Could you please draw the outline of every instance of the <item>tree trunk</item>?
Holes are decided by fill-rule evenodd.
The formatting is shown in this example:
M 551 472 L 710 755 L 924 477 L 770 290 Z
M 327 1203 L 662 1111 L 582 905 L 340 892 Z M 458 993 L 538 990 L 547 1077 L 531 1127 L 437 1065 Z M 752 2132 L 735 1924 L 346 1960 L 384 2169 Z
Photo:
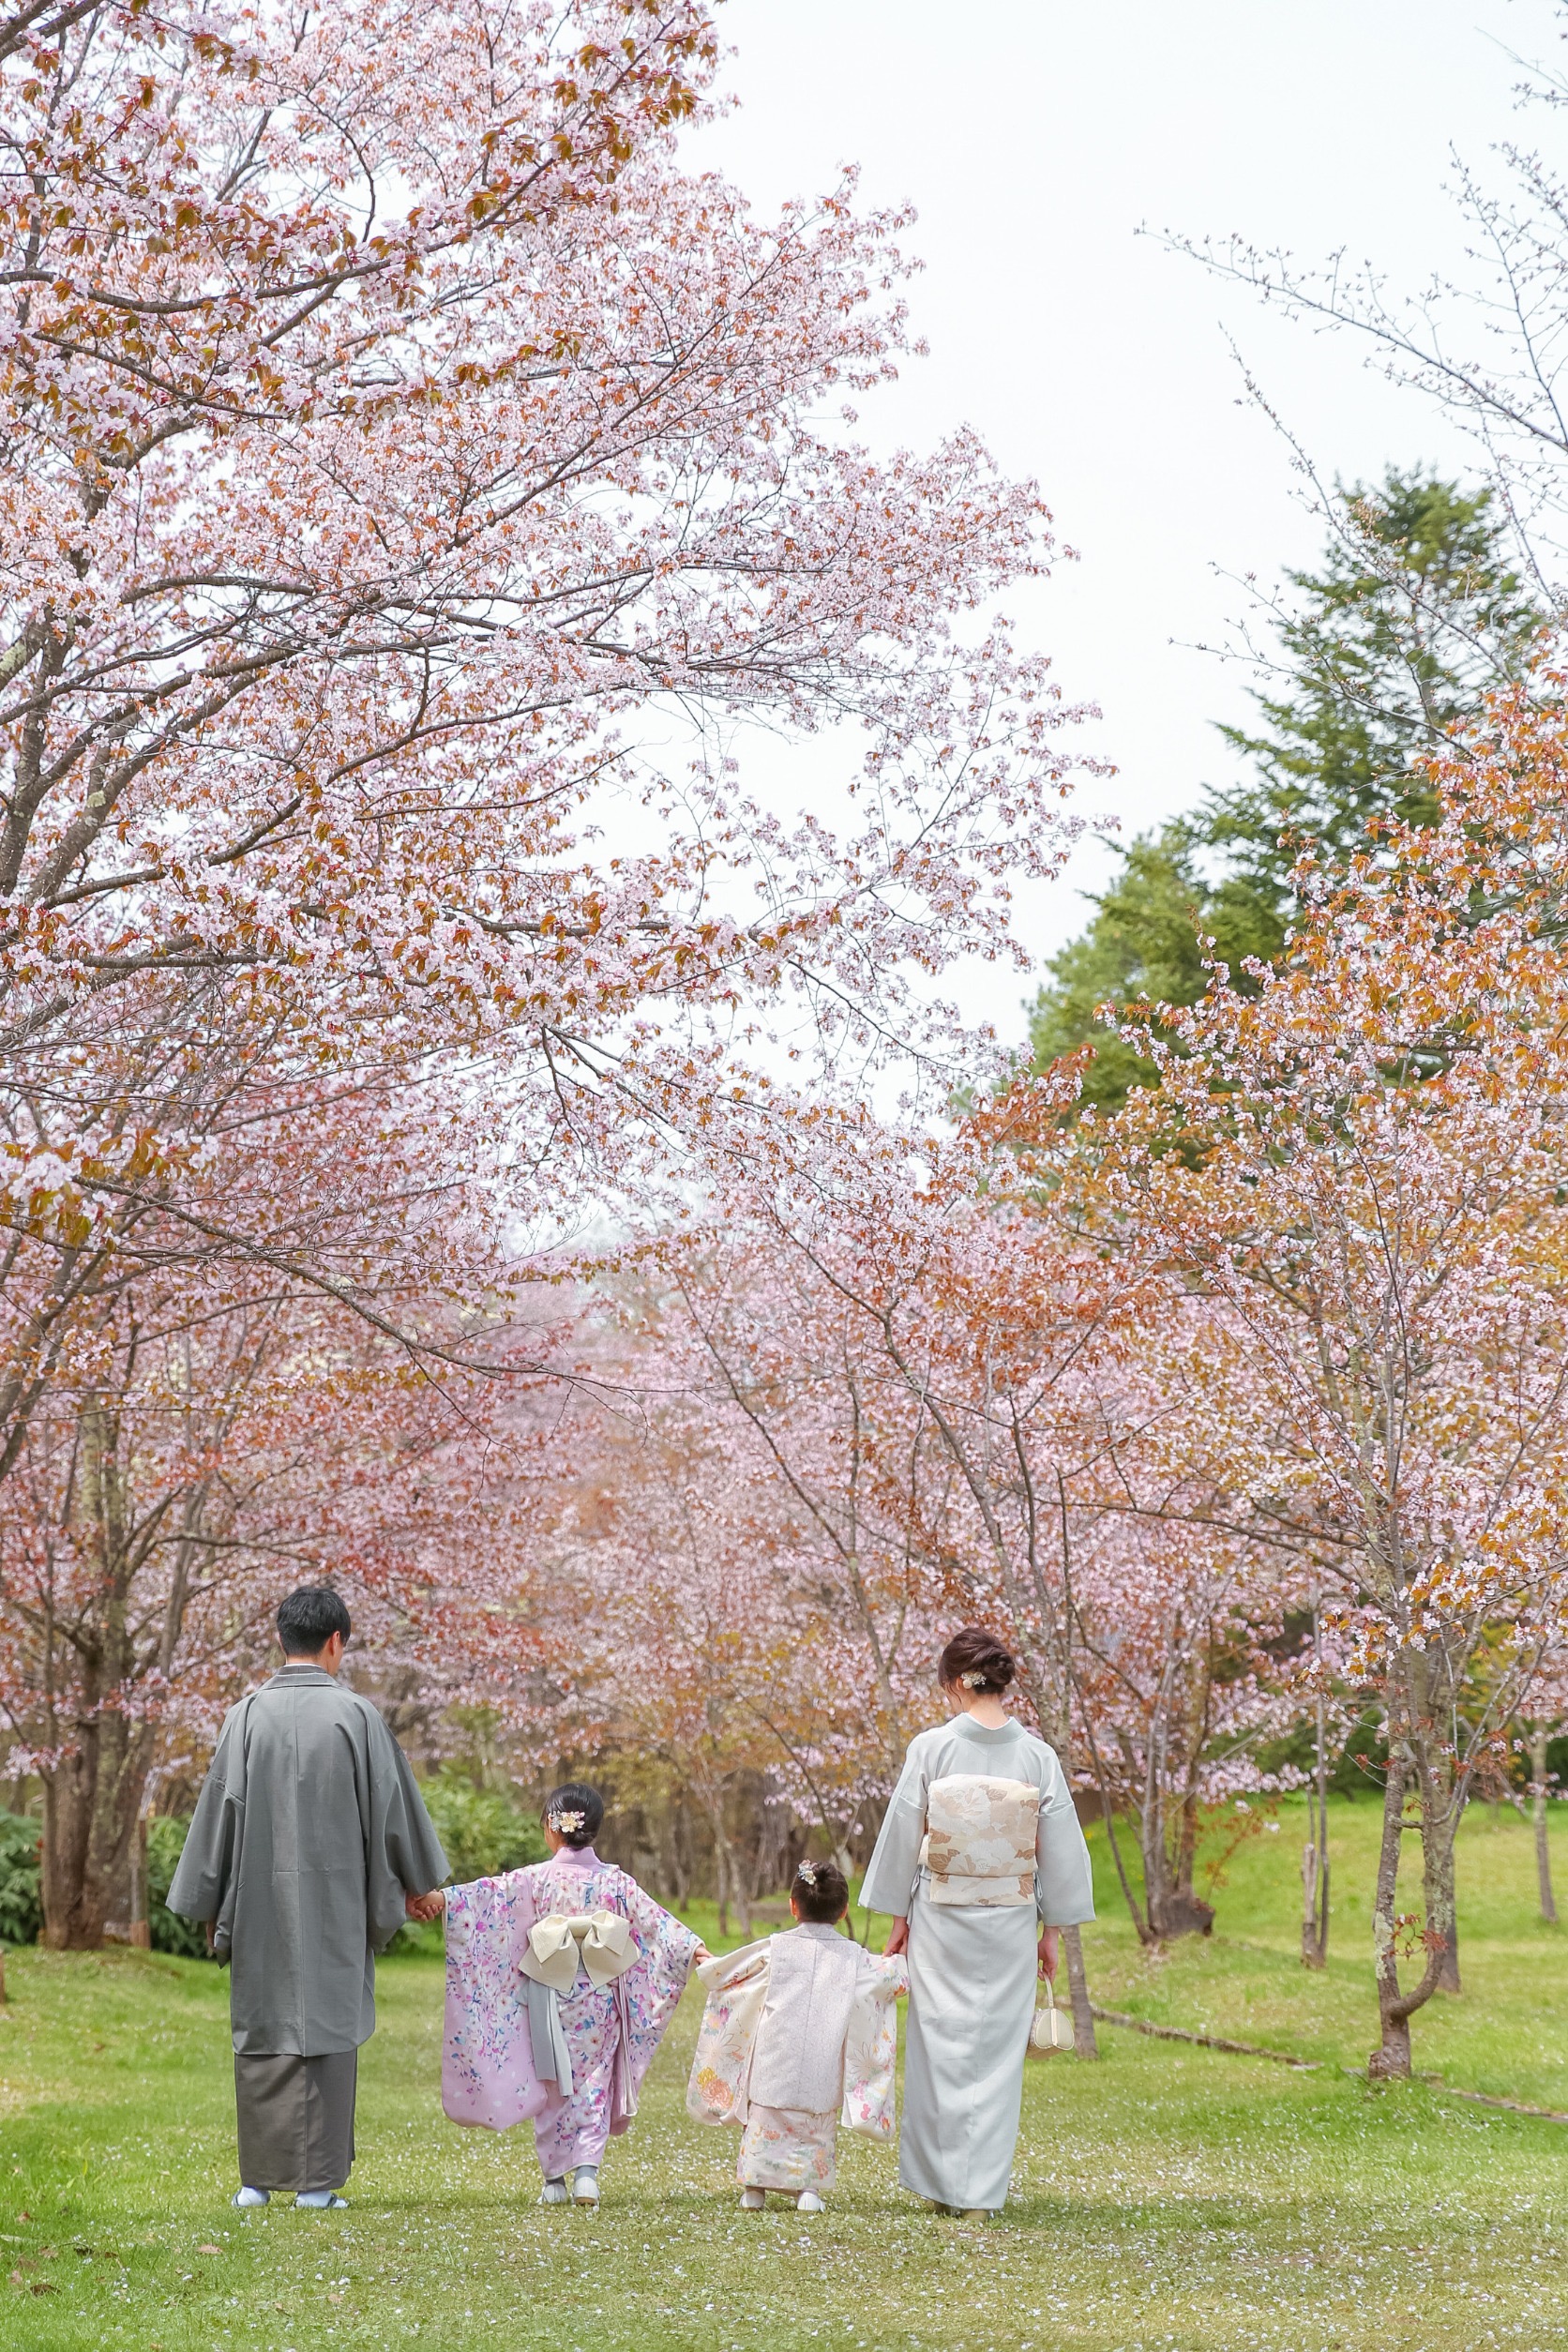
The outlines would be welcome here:
M 722 1796 L 706 1808 L 714 1838 L 718 1889 L 719 1934 L 729 1936 L 729 1902 L 733 1898 L 743 1937 L 749 1939 L 751 1933 L 751 1910 L 745 1874 L 740 1867 L 724 1822 Z
M 1457 1940 L 1455 1842 L 1456 1824 L 1450 1817 L 1453 1796 L 1444 1779 L 1434 1778 L 1432 1811 L 1440 1817 L 1423 1826 L 1424 1891 L 1428 1934 L 1441 1938 L 1442 1949 L 1439 1957 L 1437 1990 L 1453 1996 L 1462 1993 Z
M 1397 1886 L 1405 1778 L 1392 1738 L 1386 1776 L 1381 1838 L 1373 1910 L 1373 1937 L 1381 2044 L 1369 2058 L 1367 2071 L 1371 2079 L 1407 2078 L 1410 2072 L 1410 2041 L 1408 2013 L 1402 2012 L 1397 1956 Z
M 40 1774 L 45 1790 L 41 1884 L 45 1945 L 53 1950 L 98 1950 L 110 1922 L 128 1926 L 130 1847 L 154 1752 L 150 1728 L 128 1713 L 119 1699 L 135 1681 L 136 1661 L 128 1625 L 128 1595 L 130 1579 L 117 1415 L 91 1396 L 80 1411 L 80 1519 L 83 1548 L 98 1590 L 95 1624 L 75 1634 L 77 1686 L 70 1703 L 61 1708 L 64 1756 Z
M 720 1937 L 729 1937 L 728 1875 L 725 1853 L 722 1844 L 716 1844 L 716 1856 L 717 1924 Z
M 1106 1774 L 1092 1725 L 1086 1723 L 1089 1745 L 1107 1833 L 1108 1846 L 1140 1946 L 1148 1947 L 1155 1939 L 1132 1891 L 1116 1832 L 1114 1813 Z M 1057 1751 L 1063 1755 L 1067 1752 L 1064 1746 Z
M 41 1882 L 45 1947 L 54 1950 L 98 1950 L 108 1927 L 128 1930 L 131 1918 L 131 1847 L 151 1764 L 151 1740 L 143 1726 L 133 1729 L 115 1712 L 79 1726 L 76 1753 L 43 1773 L 44 1811 Z
M 684 1796 L 677 1794 L 670 1799 L 664 1809 L 661 1830 L 665 1873 L 677 1908 L 684 1909 L 690 1900 L 693 1879 L 689 1809 Z
M 1551 1876 L 1546 1791 L 1548 1734 L 1544 1727 L 1538 1726 L 1531 1733 L 1530 1749 L 1531 1778 L 1533 1787 L 1532 1806 L 1533 1827 L 1541 1917 L 1548 1923 L 1559 1923 Z
M 1140 1840 L 1145 1877 L 1145 1904 L 1152 1937 L 1163 1941 L 1195 1933 L 1209 1934 L 1214 1919 L 1214 1908 L 1174 1879 L 1159 1822 L 1145 1825 L 1145 1833 Z
M 1132 1891 L 1115 1832 L 1114 1817 L 1107 1802 L 1104 1811 L 1108 1846 L 1124 1898 L 1140 1945 L 1149 1948 L 1157 1940 Z
M 1211 1924 L 1214 1915 L 1211 1907 L 1201 1905 L 1194 1893 L 1193 1885 L 1196 1864 L 1199 1820 L 1197 1789 L 1189 1787 L 1184 1794 L 1179 1816 L 1178 1849 L 1176 1858 L 1174 1897 L 1179 1904 L 1189 1907 L 1196 1904 L 1208 1912 Z
M 1306 1968 L 1322 1968 L 1326 1963 L 1326 1951 L 1320 1922 L 1326 1913 L 1328 1860 L 1319 1835 L 1304 1844 L 1302 1856 L 1303 1899 L 1302 1943 L 1302 1962 Z
M 134 1830 L 130 1851 L 129 1943 L 135 1948 L 150 1950 L 150 1922 L 148 1903 L 147 1863 L 148 1856 L 148 1823 L 145 1814 L 139 1814 Z
M 1144 1874 L 1145 1910 L 1152 1937 L 1163 1941 L 1192 1933 L 1209 1934 L 1214 1923 L 1214 1910 L 1182 1885 L 1178 1872 L 1173 1872 L 1167 1846 L 1166 1823 L 1152 1740 L 1151 1761 L 1145 1779 L 1144 1802 L 1139 1823 L 1139 1843 Z M 1178 1847 L 1185 1843 L 1184 1827 L 1178 1816 Z
M 1099 2057 L 1094 2021 L 1085 1966 L 1080 1927 L 1073 1925 L 1061 1929 L 1062 1943 L 1067 1958 L 1069 1985 L 1075 2035 L 1075 2053 L 1079 2059 L 1097 2060 Z
M 1098 2060 L 1099 2054 L 1080 1928 L 1074 1924 L 1061 1929 L 1062 1943 L 1066 1954 L 1077 2057 L 1086 2060 Z M 1066 1696 L 1072 1686 L 1070 1652 L 1063 1681 L 1063 1704 L 1051 1712 L 1038 1712 L 1038 1720 L 1048 1729 L 1056 1754 L 1071 1776 L 1074 1768 L 1072 1718 Z M 1141 1941 L 1147 1939 L 1117 1849 L 1104 1774 L 1093 1731 L 1086 1718 L 1089 1742 L 1108 1839 Z M 1063 1538 L 1065 1557 L 1066 1534 L 1066 1497 L 1059 1470 L 1058 1483 L 1063 1513 Z M 1040 1694 L 1034 1694 L 1038 1711 Z
M 751 1897 L 749 1887 L 749 1873 L 743 1865 L 733 1845 L 725 1832 L 725 1851 L 731 1895 L 734 1903 L 741 1935 L 745 1940 L 750 1940 L 752 1930 Z
M 1441 1833 L 1446 1830 L 1451 1853 L 1452 1823 L 1437 1810 L 1432 1776 L 1423 1756 L 1415 1770 L 1421 1795 L 1427 1965 L 1418 1984 L 1410 1993 L 1401 1991 L 1398 1970 L 1397 1880 L 1405 1793 L 1413 1774 L 1404 1739 L 1391 1731 L 1381 1841 L 1374 1908 L 1374 1945 L 1382 2044 L 1369 2058 L 1367 2072 L 1370 2080 L 1408 2079 L 1411 2072 L 1410 2018 L 1436 1992 L 1449 1949 L 1442 1918 L 1432 1907 L 1440 1898 Z
M 1330 1869 L 1328 1851 L 1327 1802 L 1326 1708 L 1320 1690 L 1317 1698 L 1314 1783 L 1308 1791 L 1308 1822 L 1312 1833 L 1302 1854 L 1303 1892 L 1302 1959 L 1304 1967 L 1320 1969 L 1325 1966 L 1328 1941 Z M 1320 1663 L 1320 1621 L 1316 1604 L 1314 1607 L 1314 1653 Z

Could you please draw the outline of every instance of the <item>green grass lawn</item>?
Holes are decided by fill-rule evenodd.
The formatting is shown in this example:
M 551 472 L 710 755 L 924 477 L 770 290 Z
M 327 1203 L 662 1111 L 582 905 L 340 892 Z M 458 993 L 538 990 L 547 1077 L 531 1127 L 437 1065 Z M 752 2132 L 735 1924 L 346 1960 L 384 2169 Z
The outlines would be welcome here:
M 364 2055 L 353 2209 L 341 2216 L 235 2212 L 226 1980 L 204 1966 L 140 1954 L 8 1954 L 10 2002 L 0 2026 L 0 2343 L 8 2352 L 313 2352 L 379 2345 L 550 2347 L 550 2352 L 909 2347 L 1131 2352 L 1267 2346 L 1289 2352 L 1568 2347 L 1568 2129 L 1449 2099 L 1425 2083 L 1372 2093 L 1354 2073 L 1374 2042 L 1367 1914 L 1378 1813 L 1372 1801 L 1335 1808 L 1334 1956 L 1320 1976 L 1298 1966 L 1298 1813 L 1240 1851 L 1219 1892 L 1216 1933 L 1151 1964 L 1140 1955 L 1095 1834 L 1102 1921 L 1086 1937 L 1095 1997 L 1108 2006 L 1323 2059 L 1313 2073 L 1101 2028 L 1103 2063 L 1032 2063 L 1013 2204 L 988 2228 L 929 2218 L 897 2189 L 892 2153 L 845 2138 L 838 2192 L 823 2217 L 740 2213 L 732 2179 L 737 2135 L 689 2125 L 682 2103 L 697 2006 L 689 1996 L 654 2071 L 632 2135 L 611 2148 L 598 2213 L 538 2209 L 530 2135 L 459 2132 L 438 2111 L 441 1966 L 428 1951 L 383 1965 L 379 2032 Z M 1475 1811 L 1460 1839 L 1462 1998 L 1435 2003 L 1417 2020 L 1417 2064 L 1451 2084 L 1568 2110 L 1568 1983 L 1561 1936 L 1536 1921 L 1530 1835 L 1516 1817 Z M 1559 1847 L 1568 1897 L 1568 1818 Z

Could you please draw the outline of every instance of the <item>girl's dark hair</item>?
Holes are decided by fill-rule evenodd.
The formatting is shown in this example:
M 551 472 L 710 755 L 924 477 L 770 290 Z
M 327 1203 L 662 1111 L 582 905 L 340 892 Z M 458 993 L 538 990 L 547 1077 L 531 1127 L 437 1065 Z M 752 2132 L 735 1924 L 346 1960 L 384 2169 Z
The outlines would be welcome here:
M 791 1893 L 803 1920 L 812 1923 L 832 1924 L 842 1919 L 848 1909 L 849 1889 L 843 1872 L 833 1862 L 813 1862 L 807 1860 L 799 1865 L 791 1888 Z
M 984 1627 L 966 1626 L 954 1635 L 945 1646 L 938 1665 L 938 1679 L 945 1688 L 972 1677 L 978 1679 L 965 1681 L 965 1687 L 974 1695 L 1001 1692 L 1014 1680 L 1017 1671 L 1014 1657 L 998 1636 Z
M 549 1827 L 555 1828 L 568 1848 L 579 1849 L 590 1847 L 603 1824 L 605 1809 L 602 1796 L 588 1784 L 570 1783 L 557 1788 L 547 1798 L 540 1817 Z M 580 1816 L 580 1819 L 568 1826 L 562 1816 Z

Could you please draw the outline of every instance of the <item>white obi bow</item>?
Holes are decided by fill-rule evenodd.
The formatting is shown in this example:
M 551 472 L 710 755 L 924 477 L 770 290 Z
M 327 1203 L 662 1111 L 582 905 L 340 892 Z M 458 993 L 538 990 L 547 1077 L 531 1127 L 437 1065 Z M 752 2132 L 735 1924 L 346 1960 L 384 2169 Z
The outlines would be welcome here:
M 559 1998 L 575 1988 L 580 1969 L 598 1991 L 636 1966 L 641 1955 L 626 1920 L 604 1908 L 573 1915 L 554 1911 L 533 1924 L 519 1962 L 535 2070 L 542 2081 L 553 2083 L 561 2098 L 572 2096 L 573 2073 L 570 2053 L 559 2014 Z
M 640 1956 L 626 1920 L 604 1908 L 573 1915 L 553 1912 L 534 1923 L 519 1964 L 523 1975 L 560 1993 L 570 1993 L 577 1981 L 580 1965 L 596 1989 L 601 1989 L 635 1966 Z

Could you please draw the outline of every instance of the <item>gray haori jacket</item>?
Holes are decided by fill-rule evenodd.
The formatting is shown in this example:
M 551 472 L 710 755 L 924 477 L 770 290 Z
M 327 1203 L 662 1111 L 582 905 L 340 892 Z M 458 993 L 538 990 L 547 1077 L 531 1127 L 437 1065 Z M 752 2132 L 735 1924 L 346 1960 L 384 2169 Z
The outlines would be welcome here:
M 237 2053 L 322 2055 L 356 2048 L 374 2031 L 374 1953 L 384 1949 L 405 1919 L 404 1893 L 424 1893 L 445 1881 L 449 1868 L 407 1760 L 375 1707 L 314 1664 L 292 1661 L 228 1713 L 167 1901 L 169 1909 L 192 1920 L 214 1922 L 216 1951 L 232 1962 L 231 2006 L 234 2047 Z

